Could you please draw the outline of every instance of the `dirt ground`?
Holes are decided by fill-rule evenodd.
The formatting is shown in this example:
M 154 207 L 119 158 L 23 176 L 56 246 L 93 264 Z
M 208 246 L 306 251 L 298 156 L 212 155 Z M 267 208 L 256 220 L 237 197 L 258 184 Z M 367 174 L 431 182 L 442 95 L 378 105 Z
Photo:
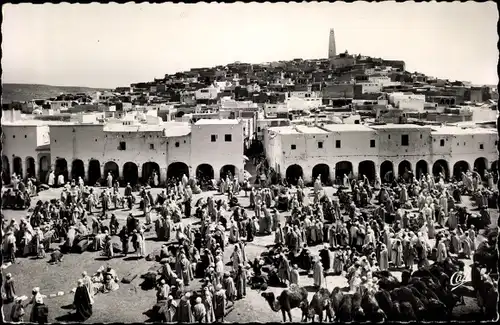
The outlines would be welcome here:
M 67 317 L 71 310 L 64 308 L 73 302 L 73 294 L 69 291 L 76 286 L 76 281 L 80 278 L 83 271 L 93 274 L 101 265 L 109 265 L 116 270 L 119 277 L 124 277 L 132 271 L 140 275 L 130 284 L 121 284 L 117 291 L 106 294 L 98 294 L 95 298 L 92 317 L 86 323 L 103 322 L 144 322 L 149 319 L 144 313 L 156 303 L 156 295 L 155 290 L 143 291 L 140 286 L 142 280 L 140 276 L 156 263 L 143 260 L 128 260 L 128 258 L 118 257 L 108 260 L 100 256 L 100 252 L 86 252 L 82 254 L 68 254 L 60 265 L 51 265 L 47 263 L 48 259 L 19 258 L 17 263 L 2 270 L 3 274 L 9 273 L 13 275 L 17 295 L 25 295 L 30 297 L 32 288 L 38 285 L 41 289 L 41 293 L 48 296 L 61 291 L 65 292 L 64 296 L 49 297 L 44 300 L 49 308 L 49 322 L 59 322 L 71 320 Z M 242 300 L 236 301 L 224 321 L 233 322 L 278 322 L 282 320 L 282 313 L 274 313 L 266 301 L 261 297 L 260 292 L 247 288 L 247 296 Z M 274 240 L 274 234 L 268 236 L 256 237 L 253 243 L 248 243 L 246 247 L 246 253 L 249 259 L 253 259 L 258 256 L 266 249 L 266 245 L 272 245 Z M 477 319 L 478 308 L 475 300 L 466 298 L 466 305 L 457 307 L 455 312 L 457 319 Z M 39 200 L 46 200 L 59 197 L 61 191 L 55 188 L 42 192 L 31 201 L 33 205 Z M 153 230 L 146 234 L 146 248 L 147 252 L 157 249 L 164 243 L 155 240 L 156 235 Z M 331 291 L 335 286 L 343 287 L 347 286 L 346 280 L 340 276 L 327 276 L 327 286 Z M 27 211 L 3 210 L 3 214 L 7 220 L 14 219 L 18 220 L 27 215 Z M 124 225 L 129 211 L 119 209 L 114 211 L 121 225 Z M 307 286 L 312 285 L 312 279 L 302 275 L 299 281 L 301 286 Z M 225 250 L 225 263 L 229 262 L 233 249 L 233 245 L 229 245 Z M 193 203 L 203 196 L 214 195 L 218 198 L 222 197 L 213 192 L 205 192 L 194 196 Z M 249 206 L 249 201 L 242 192 L 238 198 L 241 206 Z M 5 321 L 10 320 L 10 305 L 5 305 L 4 309 Z M 292 311 L 294 321 L 300 321 L 301 312 L 297 309 Z M 200 280 L 196 278 L 190 289 L 198 289 L 201 285 Z M 498 213 L 492 211 L 492 224 L 497 225 Z M 181 220 L 186 224 L 199 221 L 193 218 Z M 134 215 L 141 215 L 137 205 L 132 211 Z M 268 288 L 276 294 L 281 292 L 282 288 Z M 154 196 L 161 191 L 152 188 L 151 192 Z M 28 318 L 32 307 L 28 307 L 25 312 Z M 327 191 L 330 196 L 334 189 L 328 187 Z M 315 253 L 321 246 L 310 248 Z M 120 242 L 116 236 L 113 241 Z M 227 270 L 231 270 L 231 266 L 226 266 Z M 400 272 L 395 272 L 396 276 L 400 276 Z M 254 213 L 248 210 L 249 216 Z M 310 299 L 314 292 L 310 292 Z M 285 215 L 281 214 L 283 221 Z M 470 260 L 465 262 L 470 265 Z

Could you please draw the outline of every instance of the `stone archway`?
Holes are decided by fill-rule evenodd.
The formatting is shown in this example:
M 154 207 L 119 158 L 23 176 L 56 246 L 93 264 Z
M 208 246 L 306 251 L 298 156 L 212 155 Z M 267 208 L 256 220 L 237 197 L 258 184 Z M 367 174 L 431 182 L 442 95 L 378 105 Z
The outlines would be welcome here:
M 312 182 L 314 183 L 316 179 L 320 174 L 321 176 L 321 180 L 322 184 L 329 185 L 331 185 L 331 182 L 330 167 L 326 164 L 321 163 L 314 166 L 312 170 Z
M 409 178 L 412 171 L 412 167 L 410 162 L 406 160 L 403 160 L 398 166 L 398 176 L 403 178 L 405 181 L 409 181 Z
M 209 164 L 204 163 L 199 165 L 196 170 L 196 177 L 200 182 L 201 180 L 206 181 L 214 179 L 215 175 L 213 167 Z
M 369 160 L 365 160 L 365 161 L 360 162 L 358 166 L 358 176 L 361 177 L 364 175 L 368 178 L 368 180 L 372 182 L 375 180 L 376 174 L 376 169 L 375 164 L 373 161 Z
M 335 174 L 336 180 L 342 182 L 344 175 L 345 175 L 349 176 L 353 171 L 353 166 L 351 162 L 347 161 L 342 161 L 335 164 Z
M 75 183 L 78 184 L 79 177 L 82 177 L 83 180 L 85 180 L 85 167 L 83 161 L 79 159 L 76 159 L 72 161 L 71 176 L 72 180 L 75 180 Z
M 380 169 L 380 175 L 381 181 L 385 183 L 389 183 L 393 181 L 394 177 L 394 167 L 392 162 L 390 161 L 385 161 L 381 164 Z
M 2 155 L 2 180 L 3 184 L 10 184 L 11 180 L 10 163 L 8 158 L 4 155 Z
M 104 168 L 104 174 L 100 177 L 104 180 L 106 180 L 108 176 L 108 173 L 112 172 L 111 173 L 112 177 L 113 175 L 113 180 L 117 180 L 119 177 L 119 168 L 118 164 L 112 161 L 109 161 L 105 163 Z
M 64 184 L 59 184 L 58 181 L 59 175 L 63 175 L 65 183 L 66 182 L 67 182 L 69 176 L 68 169 L 68 165 L 66 159 L 62 158 L 58 158 L 55 162 L 55 171 L 56 181 L 58 185 L 62 185 Z
M 286 179 L 289 184 L 293 185 L 297 185 L 298 181 L 300 177 L 303 177 L 303 171 L 302 167 L 296 164 L 292 165 L 290 165 L 286 170 Z
M 465 173 L 470 170 L 470 168 L 468 162 L 462 160 L 457 162 L 456 162 L 453 167 L 453 175 L 457 180 L 461 180 L 462 176 L 462 172 L 466 172 Z
M 419 181 L 422 176 L 427 174 L 428 172 L 428 165 L 426 161 L 425 160 L 421 160 L 417 162 L 416 167 L 416 177 Z
M 159 165 L 155 162 L 147 162 L 142 165 L 142 182 L 145 184 L 150 184 L 151 186 L 155 185 L 152 182 L 155 171 L 158 178 L 158 181 L 160 181 L 160 169 Z M 151 181 L 150 183 L 150 179 L 151 177 Z
M 183 176 L 184 175 L 189 178 L 189 169 L 188 165 L 182 162 L 174 162 L 169 165 L 167 169 L 167 179 L 170 181 L 172 179 L 180 180 Z
M 486 158 L 482 157 L 478 158 L 474 161 L 474 170 L 476 170 L 480 175 L 484 180 L 485 172 L 488 168 L 488 162 Z
M 233 165 L 224 165 L 220 170 L 220 178 L 225 180 L 228 175 L 234 179 L 237 175 L 237 170 L 235 166 Z
M 89 185 L 94 186 L 101 178 L 102 177 L 101 173 L 101 169 L 100 162 L 97 160 L 93 159 L 89 161 L 88 170 L 88 181 Z
M 432 168 L 432 173 L 434 177 L 438 177 L 440 174 L 444 174 L 446 180 L 450 178 L 449 171 L 448 163 L 446 160 L 442 159 L 435 161 Z
M 51 164 L 50 159 L 48 156 L 44 155 L 39 157 L 39 181 L 43 183 L 48 183 L 49 171 L 50 173 L 51 168 Z
M 15 173 L 17 177 L 22 179 L 23 177 L 23 166 L 22 159 L 19 157 L 14 157 L 13 162 L 13 173 Z
M 32 157 L 27 157 L 26 160 L 26 177 L 36 177 L 36 166 L 35 159 Z
M 123 173 L 123 179 L 125 184 L 129 183 L 133 186 L 137 184 L 139 176 L 137 163 L 136 164 L 132 162 L 126 162 L 123 166 L 122 175 Z

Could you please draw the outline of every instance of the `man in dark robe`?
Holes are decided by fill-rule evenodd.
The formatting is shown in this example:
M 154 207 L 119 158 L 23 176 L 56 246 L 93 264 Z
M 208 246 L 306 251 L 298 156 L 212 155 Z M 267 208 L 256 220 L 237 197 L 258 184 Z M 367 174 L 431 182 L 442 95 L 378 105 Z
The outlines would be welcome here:
M 180 300 L 179 302 L 177 315 L 178 317 L 178 321 L 181 322 L 190 323 L 194 322 L 194 319 L 191 307 L 190 297 L 191 297 L 190 293 L 186 293 Z
M 84 321 L 88 319 L 92 314 L 92 304 L 90 296 L 88 290 L 84 285 L 82 279 L 78 280 L 78 285 L 75 292 L 74 300 L 73 304 L 75 309 L 76 309 L 75 318 L 80 321 Z
M 325 244 L 325 247 L 319 251 L 319 255 L 323 266 L 325 271 L 329 270 L 330 268 L 331 263 L 330 252 L 327 246 Z

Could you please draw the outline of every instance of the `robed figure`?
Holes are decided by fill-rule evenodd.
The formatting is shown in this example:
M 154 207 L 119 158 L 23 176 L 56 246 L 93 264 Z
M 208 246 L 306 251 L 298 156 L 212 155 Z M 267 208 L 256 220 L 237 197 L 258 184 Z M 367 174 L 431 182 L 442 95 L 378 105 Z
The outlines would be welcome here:
M 88 289 L 84 284 L 82 279 L 78 281 L 78 286 L 75 291 L 74 300 L 73 304 L 76 311 L 75 318 L 80 321 L 84 321 L 88 319 L 92 314 L 92 304 L 90 295 Z

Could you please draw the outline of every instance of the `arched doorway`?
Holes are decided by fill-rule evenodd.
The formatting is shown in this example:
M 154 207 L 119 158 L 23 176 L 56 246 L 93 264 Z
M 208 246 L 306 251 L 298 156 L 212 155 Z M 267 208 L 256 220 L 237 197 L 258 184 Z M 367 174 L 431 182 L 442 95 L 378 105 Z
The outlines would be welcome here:
M 36 177 L 35 171 L 36 167 L 35 159 L 32 157 L 27 157 L 26 160 L 26 177 Z
M 321 176 L 321 182 L 326 185 L 331 185 L 331 181 L 330 168 L 327 164 L 318 164 L 313 167 L 312 172 L 312 180 L 314 183 L 316 179 L 320 174 Z
M 463 161 L 458 161 L 458 162 L 454 164 L 453 171 L 453 175 L 457 180 L 461 180 L 462 171 L 463 172 L 467 173 L 465 172 L 469 171 L 469 164 L 465 161 L 461 160 Z
M 398 169 L 398 176 L 403 177 L 403 178 L 405 181 L 409 181 L 410 175 L 410 174 L 412 171 L 412 167 L 410 162 L 406 160 L 404 160 L 399 164 Z
M 374 181 L 376 176 L 376 170 L 375 163 L 372 161 L 367 160 L 359 163 L 358 168 L 358 175 L 361 179 L 362 175 L 365 175 L 368 179 L 370 182 Z
M 214 179 L 215 174 L 214 171 L 213 167 L 209 164 L 201 164 L 197 167 L 196 172 L 196 177 L 199 181 L 202 180 L 206 181 L 209 180 Z
M 167 171 L 167 177 L 169 180 L 172 179 L 181 179 L 183 175 L 186 175 L 186 177 L 189 177 L 189 168 L 186 163 L 180 162 L 174 162 L 169 165 Z
M 225 178 L 229 175 L 234 178 L 235 177 L 237 176 L 237 170 L 235 166 L 233 165 L 225 165 L 221 168 L 220 173 L 220 178 L 223 179 L 227 179 Z
M 8 159 L 6 156 L 2 155 L 2 180 L 3 184 L 10 184 L 11 179 L 10 170 L 10 164 Z
M 59 175 L 63 175 L 64 177 L 64 179 L 65 183 L 68 179 L 68 165 L 66 159 L 62 158 L 60 158 L 56 160 L 55 165 L 55 170 L 56 182 L 59 177 Z M 64 185 L 62 184 L 57 184 L 60 185 Z
M 493 175 L 493 180 L 495 184 L 497 183 L 498 179 L 498 161 L 494 161 L 491 165 L 491 171 Z
M 13 174 L 14 172 L 17 176 L 17 177 L 22 179 L 23 177 L 23 168 L 22 159 L 19 157 L 14 157 L 13 162 Z
M 125 184 L 129 183 L 132 185 L 136 185 L 138 181 L 139 174 L 138 171 L 138 167 L 135 163 L 131 162 L 128 162 L 124 164 L 123 169 L 123 179 Z
M 381 164 L 380 169 L 380 175 L 381 181 L 385 183 L 389 183 L 393 181 L 394 177 L 394 170 L 393 163 L 390 161 L 385 161 Z
M 342 161 L 335 164 L 335 176 L 337 181 L 342 181 L 344 177 L 344 175 L 348 175 L 348 176 L 352 173 L 353 169 L 352 163 L 347 161 Z
M 147 162 L 142 165 L 142 182 L 146 184 L 151 184 L 153 183 L 149 183 L 150 177 L 152 181 L 154 172 L 156 172 L 158 179 L 159 182 L 160 178 L 160 168 L 158 164 L 154 162 Z
M 48 179 L 50 168 L 51 170 L 50 160 L 48 156 L 41 156 L 39 159 L 39 178 L 40 182 L 44 183 L 48 183 Z
M 106 180 L 110 171 L 113 177 L 113 180 L 115 180 L 119 178 L 119 168 L 118 164 L 112 161 L 108 161 L 110 162 L 105 163 L 104 168 L 104 173 L 101 177 Z
M 445 179 L 449 179 L 449 170 L 448 163 L 446 160 L 442 159 L 435 161 L 432 168 L 432 173 L 434 177 L 437 177 L 441 174 L 445 175 Z
M 101 178 L 101 169 L 100 162 L 97 160 L 93 159 L 89 161 L 88 172 L 88 183 L 92 186 L 94 186 Z
M 71 177 L 74 181 L 75 179 L 76 184 L 78 184 L 79 177 L 83 177 L 81 178 L 85 180 L 85 169 L 83 161 L 79 159 L 77 159 L 72 162 Z
M 487 170 L 488 163 L 486 158 L 482 157 L 478 158 L 474 161 L 474 170 L 476 170 L 480 175 L 484 180 L 485 171 Z
M 424 175 L 428 173 L 428 165 L 426 161 L 422 160 L 421 160 L 417 162 L 416 167 L 416 176 L 418 180 Z
M 296 164 L 289 166 L 286 170 L 286 179 L 289 184 L 293 185 L 297 185 L 298 179 L 301 177 L 303 177 L 303 171 L 302 167 Z

